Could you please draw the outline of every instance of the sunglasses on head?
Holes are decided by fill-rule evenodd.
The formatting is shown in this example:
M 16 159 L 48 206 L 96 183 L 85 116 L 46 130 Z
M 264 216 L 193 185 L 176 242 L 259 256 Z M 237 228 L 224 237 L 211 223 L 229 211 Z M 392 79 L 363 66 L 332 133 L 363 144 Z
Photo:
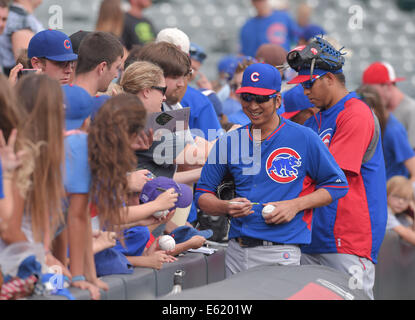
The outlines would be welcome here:
M 242 100 L 246 102 L 250 102 L 254 101 L 259 104 L 261 104 L 267 102 L 273 98 L 277 96 L 277 94 L 276 93 L 271 95 L 257 95 L 249 93 L 241 93 L 240 97 L 241 97 Z
M 164 95 L 165 95 L 167 90 L 167 86 L 163 87 L 157 86 L 152 86 L 151 88 L 159 91 Z

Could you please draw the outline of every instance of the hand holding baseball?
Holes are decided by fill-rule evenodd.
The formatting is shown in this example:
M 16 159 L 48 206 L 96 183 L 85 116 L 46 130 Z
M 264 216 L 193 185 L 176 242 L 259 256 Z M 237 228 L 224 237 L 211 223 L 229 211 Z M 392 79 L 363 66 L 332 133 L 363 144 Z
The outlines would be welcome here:
M 268 224 L 280 224 L 290 222 L 295 216 L 299 211 L 296 204 L 295 199 L 293 200 L 289 200 L 277 202 L 272 202 L 264 204 L 265 205 L 264 210 L 268 206 L 269 210 L 271 205 L 274 206 L 274 210 L 271 211 L 264 215 L 265 222 Z

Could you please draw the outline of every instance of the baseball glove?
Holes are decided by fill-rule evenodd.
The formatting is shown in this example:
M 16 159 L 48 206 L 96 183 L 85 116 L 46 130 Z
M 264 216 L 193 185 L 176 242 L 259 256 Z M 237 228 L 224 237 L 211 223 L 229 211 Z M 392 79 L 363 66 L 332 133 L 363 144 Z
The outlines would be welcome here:
M 341 51 L 343 48 L 338 51 L 327 41 L 319 37 L 315 37 L 311 43 L 306 46 L 301 46 L 294 49 L 287 54 L 287 61 L 291 68 L 298 72 L 302 69 L 309 69 L 313 70 L 316 68 L 331 71 L 336 71 L 341 69 L 345 62 L 344 55 Z

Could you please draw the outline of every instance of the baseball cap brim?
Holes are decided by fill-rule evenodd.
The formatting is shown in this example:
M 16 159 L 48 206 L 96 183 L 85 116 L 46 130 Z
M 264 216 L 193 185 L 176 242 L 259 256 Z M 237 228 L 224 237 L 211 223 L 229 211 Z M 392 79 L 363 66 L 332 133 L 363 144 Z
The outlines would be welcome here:
M 171 232 L 170 235 L 175 239 L 176 243 L 181 243 L 186 241 L 197 235 L 200 236 L 205 237 L 203 238 L 208 239 L 213 236 L 213 232 L 211 229 L 201 230 L 197 230 L 196 228 L 189 226 L 180 226 Z
M 282 116 L 282 117 L 286 119 L 290 119 L 296 115 L 301 111 L 303 110 L 299 110 L 297 111 L 290 112 L 286 112 L 280 115 Z
M 298 75 L 298 76 L 294 78 L 288 82 L 286 83 L 291 84 L 299 84 L 310 80 L 310 75 Z M 313 79 L 315 80 L 322 76 L 323 75 L 313 75 Z
M 72 54 L 68 54 L 56 56 L 47 56 L 45 57 L 46 59 L 59 62 L 72 61 L 78 60 L 78 55 L 73 53 Z
M 277 92 L 276 91 L 276 90 L 267 89 L 254 87 L 242 87 L 234 92 L 237 94 L 245 93 L 249 93 L 257 95 L 265 95 L 263 96 L 271 95 Z

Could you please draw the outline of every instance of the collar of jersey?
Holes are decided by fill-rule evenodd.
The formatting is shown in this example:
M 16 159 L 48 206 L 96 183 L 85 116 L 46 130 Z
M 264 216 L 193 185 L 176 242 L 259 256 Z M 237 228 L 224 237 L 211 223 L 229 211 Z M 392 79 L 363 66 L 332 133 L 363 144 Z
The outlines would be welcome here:
M 267 138 L 260 142 L 262 142 L 269 141 L 276 133 L 286 125 L 285 118 L 284 120 L 281 116 L 280 118 L 279 116 L 280 122 L 278 126 Z M 252 142 L 254 141 L 252 136 L 251 134 L 251 130 L 252 124 L 248 124 L 246 127 L 246 128 L 248 132 L 249 138 Z

